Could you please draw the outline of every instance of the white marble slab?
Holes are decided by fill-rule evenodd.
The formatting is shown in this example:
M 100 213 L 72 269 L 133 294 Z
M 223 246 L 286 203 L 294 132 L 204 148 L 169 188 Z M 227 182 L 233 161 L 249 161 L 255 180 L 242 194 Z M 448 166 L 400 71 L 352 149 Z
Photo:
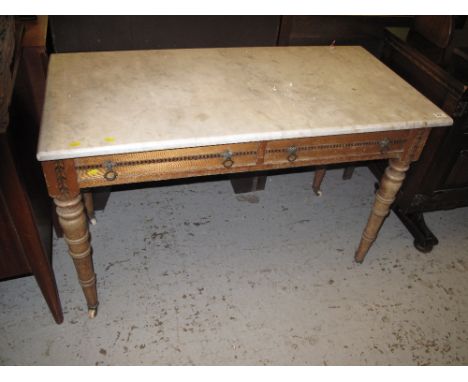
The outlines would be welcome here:
M 40 161 L 116 153 L 123 153 L 287 138 L 306 137 L 451 125 L 453 120 L 361 47 L 264 47 L 251 48 L 195 49 L 57 54 L 51 56 L 49 69 L 45 104 L 37 157 Z

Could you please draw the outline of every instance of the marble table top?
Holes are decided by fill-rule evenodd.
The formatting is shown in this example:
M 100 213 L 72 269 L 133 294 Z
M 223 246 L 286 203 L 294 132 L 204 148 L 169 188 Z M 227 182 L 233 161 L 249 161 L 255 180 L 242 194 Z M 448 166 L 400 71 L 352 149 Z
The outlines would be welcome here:
M 50 57 L 45 103 L 37 156 L 40 161 L 88 156 L 268 140 L 333 135 L 451 125 L 453 120 L 362 47 L 335 47 L 272 47 L 160 50 L 54 54 Z

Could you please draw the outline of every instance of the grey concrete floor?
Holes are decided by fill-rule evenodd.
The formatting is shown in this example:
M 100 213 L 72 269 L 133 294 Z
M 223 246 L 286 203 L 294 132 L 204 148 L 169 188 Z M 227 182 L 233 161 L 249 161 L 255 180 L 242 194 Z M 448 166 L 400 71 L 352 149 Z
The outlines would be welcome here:
M 227 179 L 114 192 L 105 211 L 97 213 L 98 225 L 91 227 L 95 267 L 98 278 L 100 309 L 96 319 L 88 320 L 83 298 L 63 240 L 54 240 L 54 266 L 65 316 L 63 325 L 55 324 L 32 277 L 0 283 L 0 365 L 105 365 L 110 364 L 195 365 L 373 365 L 468 364 L 468 208 L 427 214 L 427 221 L 441 242 L 431 253 L 423 254 L 414 249 L 411 236 L 392 213 L 386 221 L 364 264 L 353 264 L 353 255 L 371 207 L 375 179 L 366 168 L 358 168 L 352 180 L 342 181 L 340 170 L 328 171 L 323 185 L 324 195 L 318 199 L 310 190 L 311 172 L 269 176 L 265 192 L 235 196 Z

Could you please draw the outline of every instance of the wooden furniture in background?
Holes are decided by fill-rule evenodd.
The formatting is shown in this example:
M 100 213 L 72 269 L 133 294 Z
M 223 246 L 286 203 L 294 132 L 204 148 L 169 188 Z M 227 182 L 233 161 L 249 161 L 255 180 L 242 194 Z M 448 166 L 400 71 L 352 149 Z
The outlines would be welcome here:
M 446 50 L 452 40 L 455 24 L 454 18 L 451 16 L 415 16 L 412 27 L 410 29 L 407 38 L 407 43 L 416 49 L 427 57 L 433 62 L 439 65 L 445 64 Z
M 47 24 L 47 17 L 40 17 L 26 22 L 18 21 L 16 30 L 25 30 L 24 36 L 17 40 L 14 66 L 2 61 L 2 79 L 10 73 L 9 86 L 1 86 L 7 93 L 2 100 L 2 109 L 5 101 L 7 115 L 3 115 L 0 128 L 0 279 L 9 279 L 33 274 L 56 322 L 61 324 L 63 316 L 54 274 L 51 264 L 52 244 L 52 211 L 40 166 L 35 157 L 40 120 L 45 89 L 46 65 L 44 28 Z M 14 28 L 13 18 L 8 18 L 9 28 Z M 0 49 L 3 55 L 8 51 L 5 46 Z M 13 66 L 13 75 L 7 70 Z M 2 36 L 9 36 L 7 30 Z
M 231 16 L 50 16 L 51 43 L 53 52 L 60 53 L 72 52 L 129 50 L 189 48 L 232 47 L 251 46 L 273 46 L 277 44 L 281 16 L 236 16 Z
M 412 16 L 322 16 L 300 15 L 292 15 L 290 16 L 282 16 L 278 39 L 278 45 L 282 46 L 327 45 L 359 45 L 365 47 L 368 51 L 377 56 L 380 54 L 386 27 L 402 27 L 411 25 L 413 18 Z
M 52 54 L 38 157 L 42 164 L 49 192 L 57 207 L 57 214 L 87 302 L 90 317 L 96 316 L 98 301 L 85 208 L 81 195 L 82 190 L 114 184 L 127 184 L 219 174 L 235 174 L 367 160 L 390 159 L 355 256 L 356 262 L 362 262 L 386 216 L 411 162 L 418 159 L 431 127 L 450 125 L 452 120 L 361 47 L 275 47 L 260 48 L 201 49 L 92 53 L 68 55 Z
M 468 85 L 468 46 L 464 46 L 462 47 L 458 47 L 453 50 L 452 56 L 450 64 L 450 73 L 461 82 Z
M 468 205 L 468 83 L 461 81 L 442 68 L 417 49 L 390 32 L 386 36 L 382 61 L 453 118 L 454 122 L 453 126 L 433 129 L 419 161 L 413 164 L 407 175 L 407 179 L 392 207 L 392 209 L 413 236 L 415 247 L 424 253 L 430 251 L 439 241 L 425 223 L 424 212 L 449 209 Z M 384 163 L 373 163 L 370 167 L 378 179 L 384 170 Z

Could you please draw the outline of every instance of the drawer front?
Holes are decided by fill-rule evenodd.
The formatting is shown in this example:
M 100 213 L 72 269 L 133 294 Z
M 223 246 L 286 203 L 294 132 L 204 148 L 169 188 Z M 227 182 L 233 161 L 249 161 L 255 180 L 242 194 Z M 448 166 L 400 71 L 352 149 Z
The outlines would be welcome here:
M 263 142 L 245 143 L 157 151 L 78 158 L 74 160 L 79 182 L 81 188 L 181 178 L 228 173 L 255 171 L 312 165 L 336 163 L 399 157 L 409 137 L 409 130 L 309 138 L 291 139 Z
M 235 172 L 250 166 L 255 166 L 257 162 L 258 143 L 247 143 L 243 144 L 222 145 L 193 148 L 166 150 L 128 154 L 108 155 L 74 159 L 80 187 L 85 187 L 132 183 L 143 181 L 171 179 L 221 173 Z
M 266 147 L 264 161 L 265 164 L 286 164 L 297 165 L 309 163 L 314 164 L 340 162 L 343 158 L 347 161 L 353 161 L 397 157 L 402 151 L 410 133 L 406 130 L 381 133 L 368 133 L 343 136 L 333 136 L 314 138 L 308 138 L 292 139 L 268 142 Z

